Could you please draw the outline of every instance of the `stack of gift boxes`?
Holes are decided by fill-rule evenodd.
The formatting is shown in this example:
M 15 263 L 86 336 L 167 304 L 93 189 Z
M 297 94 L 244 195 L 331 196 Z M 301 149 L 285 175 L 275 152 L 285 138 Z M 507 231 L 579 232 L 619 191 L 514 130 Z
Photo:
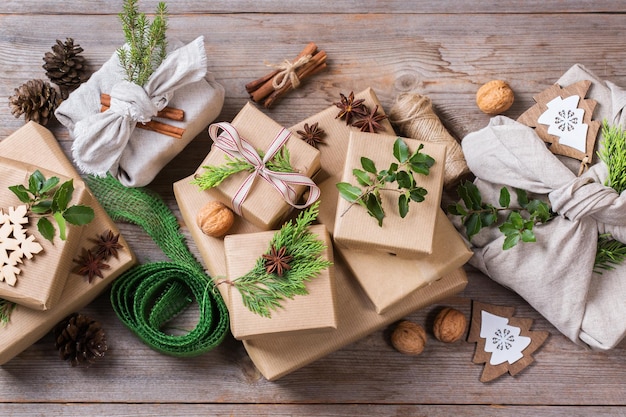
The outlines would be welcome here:
M 446 146 L 413 139 L 403 139 L 412 153 L 422 144 L 422 151 L 435 159 L 429 175 L 419 178 L 419 184 L 429 192 L 425 201 L 412 205 L 406 218 L 400 218 L 396 209 L 388 209 L 382 228 L 361 206 L 349 207 L 350 203 L 340 197 L 336 183 L 353 182 L 352 169 L 360 167 L 360 157 L 368 157 L 380 168 L 389 165 L 396 136 L 388 120 L 382 120 L 383 130 L 377 133 L 365 133 L 337 118 L 338 108 L 332 106 L 288 129 L 294 134 L 286 142 L 293 168 L 314 180 L 320 190 L 318 223 L 309 229 L 324 242 L 327 248 L 323 256 L 333 262 L 329 268 L 307 283 L 308 294 L 285 300 L 269 318 L 250 312 L 241 301 L 241 296 L 234 285 L 217 285 L 229 308 L 232 334 L 242 341 L 249 355 L 262 374 L 269 380 L 275 380 L 419 309 L 461 291 L 468 281 L 461 267 L 472 256 L 470 251 L 440 208 Z M 274 233 L 292 213 L 291 207 L 268 182 L 256 179 L 241 206 L 241 214 L 224 238 L 204 235 L 196 223 L 196 214 L 207 202 L 217 200 L 232 206 L 232 198 L 250 173 L 234 174 L 217 187 L 202 191 L 192 183 L 208 166 L 223 165 L 224 152 L 214 146 L 193 175 L 174 184 L 174 191 L 179 206 L 209 272 L 217 283 L 231 282 L 250 271 L 259 257 L 266 251 Z M 231 123 L 240 135 L 258 150 L 264 151 L 283 128 L 251 104 L 247 104 Z M 325 131 L 324 142 L 316 148 L 305 143 L 296 134 L 305 124 L 315 124 Z M 370 108 L 382 108 L 374 92 L 369 88 L 355 96 Z M 308 195 L 312 190 L 296 186 L 296 193 Z M 383 200 L 383 204 L 392 207 L 396 203 Z
M 52 242 L 45 239 L 38 232 L 36 222 L 30 215 L 23 217 L 27 222 L 20 225 L 20 232 L 15 232 L 16 225 L 5 221 L 0 236 L 0 272 L 4 268 L 18 268 L 14 282 L 0 279 L 0 299 L 17 304 L 10 312 L 10 320 L 2 324 L 0 342 L 0 364 L 4 364 L 50 331 L 54 326 L 68 315 L 81 309 L 95 298 L 118 276 L 135 263 L 135 257 L 122 236 L 118 239 L 122 247 L 117 256 L 107 260 L 108 268 L 102 270 L 102 277 L 96 277 L 92 280 L 81 274 L 76 273 L 77 265 L 75 261 L 82 249 L 91 249 L 98 237 L 109 231 L 118 234 L 116 226 L 91 194 L 70 162 L 65 156 L 51 132 L 38 124 L 30 122 L 0 143 L 0 209 L 7 215 L 23 204 L 8 187 L 20 184 L 27 186 L 29 178 L 37 169 L 47 178 L 56 177 L 62 182 L 73 180 L 74 191 L 70 205 L 79 204 L 93 207 L 95 218 L 86 226 L 68 226 L 66 240 L 60 240 L 58 232 Z M 29 259 L 26 255 L 15 264 L 11 259 L 17 248 L 11 242 L 22 232 L 33 237 L 41 249 Z

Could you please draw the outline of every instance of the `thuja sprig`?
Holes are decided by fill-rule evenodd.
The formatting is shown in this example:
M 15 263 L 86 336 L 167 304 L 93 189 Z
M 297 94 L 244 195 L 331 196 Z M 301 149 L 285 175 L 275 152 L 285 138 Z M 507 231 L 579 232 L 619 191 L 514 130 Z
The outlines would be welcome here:
M 52 242 L 56 232 L 55 228 L 50 219 L 52 219 L 58 224 L 60 240 L 66 240 L 67 223 L 75 225 L 84 225 L 90 223 L 94 217 L 94 212 L 91 207 L 83 205 L 76 205 L 68 206 L 74 190 L 73 178 L 59 185 L 60 179 L 54 176 L 48 179 L 37 169 L 29 178 L 27 187 L 21 184 L 8 187 L 18 198 L 21 202 L 27 204 L 29 212 L 39 217 L 37 225 L 39 233 L 46 239 Z
M 399 136 L 393 144 L 393 155 L 398 162 L 391 163 L 388 169 L 378 171 L 373 160 L 366 157 L 361 157 L 360 161 L 363 169 L 355 168 L 352 172 L 361 188 L 346 182 L 336 183 L 340 196 L 351 203 L 348 209 L 357 204 L 365 208 L 371 216 L 378 220 L 378 225 L 382 227 L 385 212 L 382 206 L 381 192 L 386 191 L 399 193 L 398 200 L 398 213 L 403 219 L 408 213 L 410 200 L 418 203 L 424 201 L 428 190 L 417 185 L 414 174 L 429 175 L 430 169 L 435 162 L 433 158 L 427 154 L 421 152 L 424 146 L 420 144 L 417 150 L 411 154 L 407 145 Z M 386 184 L 397 183 L 397 189 L 385 188 Z
M 463 203 L 459 202 L 448 207 L 448 212 L 453 215 L 461 216 L 461 220 L 466 229 L 468 240 L 479 233 L 482 228 L 496 225 L 499 221 L 498 212 L 511 210 L 507 217 L 499 226 L 499 230 L 504 234 L 505 238 L 503 245 L 504 250 L 510 249 L 520 242 L 535 242 L 536 238 L 533 230 L 534 224 L 545 223 L 555 216 L 547 203 L 537 199 L 529 199 L 527 192 L 520 189 L 515 189 L 520 208 L 510 208 L 511 196 L 509 190 L 503 186 L 500 191 L 499 202 L 500 208 L 484 202 L 477 186 L 468 180 L 458 185 L 457 192 Z
M 609 186 L 619 193 L 626 190 L 626 132 L 617 126 L 609 126 L 608 122 L 604 119 L 602 129 L 602 137 L 603 135 L 602 148 L 597 153 L 598 157 L 605 163 L 608 169 L 608 176 L 604 185 Z
M 226 164 L 218 166 L 203 166 L 204 172 L 193 179 L 191 183 L 198 186 L 201 190 L 206 190 L 217 186 L 230 176 L 243 171 L 249 172 L 253 172 L 255 168 L 251 163 L 241 158 L 232 158 L 225 154 Z M 282 172 L 295 172 L 290 163 L 290 154 L 285 145 L 265 164 L 267 168 L 273 171 Z M 260 157 L 263 158 L 264 154 L 258 151 Z
M 229 283 L 241 293 L 243 304 L 253 313 L 266 317 L 271 317 L 271 311 L 276 310 L 281 307 L 281 301 L 285 299 L 292 299 L 297 295 L 304 295 L 308 294 L 306 283 L 315 277 L 323 270 L 328 268 L 333 263 L 323 257 L 323 252 L 327 246 L 316 235 L 310 232 L 308 228 L 317 217 L 319 210 L 319 203 L 318 201 L 298 215 L 295 222 L 291 221 L 282 226 L 280 230 L 275 233 L 265 254 L 270 254 L 272 248 L 285 248 L 285 254 L 292 257 L 289 263 L 290 268 L 284 271 L 282 276 L 267 270 L 264 257 L 260 256 L 257 260 L 255 266 L 250 272 Z
M 146 83 L 151 75 L 166 57 L 167 40 L 166 42 L 167 18 L 168 13 L 165 2 L 158 2 L 154 19 L 150 22 L 144 13 L 138 12 L 137 0 L 124 0 L 123 11 L 118 15 L 121 22 L 126 42 L 128 46 L 119 48 L 117 52 L 120 63 L 126 74 L 127 80 L 142 86 Z

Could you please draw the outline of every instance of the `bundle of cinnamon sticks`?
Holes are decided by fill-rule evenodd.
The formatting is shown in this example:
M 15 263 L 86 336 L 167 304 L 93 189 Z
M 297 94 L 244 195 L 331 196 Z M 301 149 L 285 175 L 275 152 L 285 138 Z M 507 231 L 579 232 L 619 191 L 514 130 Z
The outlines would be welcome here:
M 293 72 L 299 81 L 309 77 L 323 70 L 327 67 L 326 62 L 327 54 L 323 51 L 318 51 L 317 45 L 312 42 L 307 45 L 293 61 L 273 71 L 258 79 L 246 84 L 245 88 L 254 102 L 261 103 L 265 108 L 269 108 L 283 95 L 288 91 L 295 88 L 291 79 L 289 72 Z M 281 83 L 280 87 L 276 88 L 276 76 L 281 79 L 286 78 L 286 82 Z
M 152 120 L 146 123 L 137 123 L 136 127 L 143 129 L 152 131 L 178 139 L 181 139 L 185 131 L 185 129 L 163 123 L 155 120 Z M 178 121 L 184 121 L 184 110 L 169 107 L 165 107 L 163 110 L 159 111 L 156 117 Z M 101 94 L 101 113 L 110 108 L 111 97 L 106 94 Z

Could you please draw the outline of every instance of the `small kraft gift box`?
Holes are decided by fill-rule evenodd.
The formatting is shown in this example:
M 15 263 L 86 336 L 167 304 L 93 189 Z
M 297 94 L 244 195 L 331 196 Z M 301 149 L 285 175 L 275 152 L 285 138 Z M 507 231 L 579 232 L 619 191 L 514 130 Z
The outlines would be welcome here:
M 280 125 L 257 109 L 253 104 L 247 103 L 231 123 L 219 123 L 209 126 L 209 134 L 214 142 L 211 150 L 194 175 L 194 182 L 201 190 L 212 191 L 216 198 L 242 217 L 262 230 L 270 230 L 283 222 L 294 207 L 303 208 L 319 198 L 319 190 L 311 178 L 320 168 L 319 151 L 297 138 L 292 137 L 291 132 Z M 204 181 L 211 176 L 210 172 L 225 170 L 232 161 L 249 166 L 228 176 L 216 185 L 208 184 Z M 303 205 L 297 205 L 298 198 L 308 189 L 308 201 Z M 274 162 L 284 168 L 274 167 Z
M 228 278 L 234 283 L 228 287 L 228 305 L 231 323 L 231 332 L 235 338 L 242 340 L 295 332 L 318 332 L 336 329 L 335 297 L 334 292 L 334 269 L 332 265 L 322 270 L 315 276 L 303 283 L 308 294 L 300 294 L 282 300 L 279 307 L 271 311 L 268 317 L 252 311 L 244 304 L 243 298 L 237 287 L 237 279 L 249 273 L 255 266 L 259 257 L 268 252 L 268 246 L 274 235 L 272 231 L 226 236 L 224 240 Z M 309 226 L 309 232 L 322 242 L 325 248 L 321 254 L 322 258 L 331 262 L 333 261 L 332 245 L 326 228 L 322 225 Z M 292 263 L 288 267 L 290 271 L 285 271 L 285 275 L 298 267 Z M 286 280 L 286 277 L 277 276 L 275 280 Z

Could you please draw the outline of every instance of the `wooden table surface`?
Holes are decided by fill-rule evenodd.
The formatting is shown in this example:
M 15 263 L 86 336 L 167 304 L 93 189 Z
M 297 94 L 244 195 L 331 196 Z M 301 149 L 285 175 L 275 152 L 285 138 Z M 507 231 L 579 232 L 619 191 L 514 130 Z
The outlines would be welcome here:
M 443 344 L 430 337 L 424 353 L 416 358 L 399 354 L 388 343 L 385 331 L 381 330 L 273 383 L 264 379 L 249 360 L 241 343 L 229 337 L 216 349 L 198 358 L 180 359 L 165 356 L 148 349 L 123 326 L 112 311 L 107 292 L 82 311 L 103 322 L 111 348 L 103 361 L 88 369 L 75 369 L 58 359 L 50 334 L 0 368 L 0 415 L 93 415 L 192 416 L 197 415 L 392 416 L 557 416 L 625 416 L 626 344 L 607 352 L 590 352 L 570 342 L 521 298 L 468 267 L 469 285 L 459 296 L 408 316 L 421 324 L 432 320 L 432 311 L 442 304 L 456 306 L 469 316 L 469 299 L 515 307 L 517 316 L 535 319 L 533 329 L 550 331 L 551 337 L 535 355 L 535 363 L 515 377 L 505 375 L 490 383 L 478 382 L 483 367 L 471 362 L 475 345 L 464 342 Z M 248 99 L 243 84 L 266 73 L 264 62 L 278 62 L 296 55 L 308 41 L 314 41 L 329 54 L 329 68 L 266 112 L 287 127 L 330 106 L 339 92 L 359 91 L 372 86 L 387 111 L 399 93 L 414 90 L 431 97 L 447 127 L 459 138 L 486 125 L 490 118 L 478 110 L 473 99 L 479 86 L 494 78 L 507 80 L 516 93 L 516 102 L 506 115 L 515 118 L 533 104 L 532 96 L 552 84 L 573 64 L 582 63 L 601 77 L 626 87 L 625 2 L 612 0 L 530 1 L 480 0 L 449 1 L 357 0 L 330 2 L 325 1 L 171 0 L 169 36 L 188 41 L 204 34 L 209 68 L 227 92 L 220 120 L 231 120 Z M 11 115 L 7 102 L 14 89 L 31 78 L 45 78 L 41 58 L 57 40 L 71 37 L 84 48 L 91 72 L 97 70 L 124 40 L 116 14 L 121 8 L 121 1 L 3 0 L 0 4 L 0 139 L 5 138 L 25 123 Z M 194 172 L 209 148 L 208 136 L 203 133 L 160 173 L 150 187 L 161 195 L 179 218 L 171 183 Z M 143 232 L 132 225 L 119 226 L 141 261 L 165 259 L 163 254 Z M 65 128 L 54 122 L 49 125 L 67 153 L 72 145 Z M 150 13 L 157 0 L 143 0 L 139 7 Z

